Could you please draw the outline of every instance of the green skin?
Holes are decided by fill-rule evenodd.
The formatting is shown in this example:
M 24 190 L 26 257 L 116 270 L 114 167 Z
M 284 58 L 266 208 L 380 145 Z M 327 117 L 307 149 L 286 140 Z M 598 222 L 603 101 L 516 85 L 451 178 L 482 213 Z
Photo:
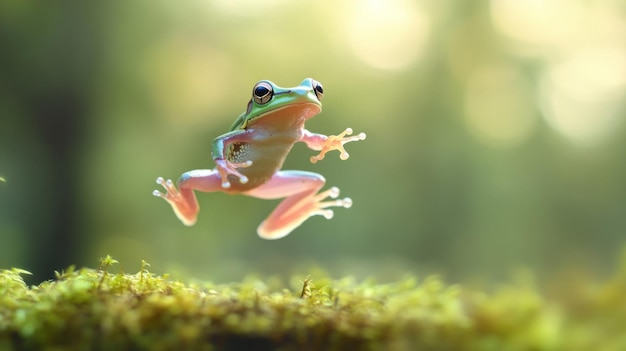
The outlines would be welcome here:
M 328 207 L 350 207 L 352 203 L 350 198 L 337 199 L 340 189 L 333 187 L 318 194 L 325 182 L 324 177 L 315 173 L 293 170 L 285 171 L 281 169 L 287 155 L 296 142 L 303 142 L 312 150 L 321 151 L 318 155 L 311 157 L 311 162 L 315 163 L 323 158 L 326 153 L 333 150 L 340 150 L 340 159 L 345 160 L 349 157 L 343 146 L 347 142 L 366 139 L 364 132 L 351 137 L 352 129 L 348 128 L 335 137 L 310 132 L 304 128 L 305 121 L 321 112 L 323 92 L 322 84 L 308 77 L 298 87 L 282 88 L 269 81 L 260 81 L 253 87 L 252 96 L 246 111 L 239 116 L 229 131 L 215 139 L 212 145 L 212 157 L 216 164 L 216 168 L 193 170 L 182 174 L 177 183 L 178 190 L 170 179 L 157 178 L 157 183 L 165 188 L 165 194 L 155 190 L 153 194 L 166 200 L 172 207 L 178 218 L 186 225 L 194 225 L 199 208 L 194 191 L 211 192 L 219 191 L 234 194 L 242 194 L 264 199 L 285 198 L 258 228 L 258 235 L 266 239 L 276 239 L 284 237 L 313 215 L 322 215 L 328 219 L 332 218 L 333 212 Z M 334 200 L 324 201 L 328 196 Z

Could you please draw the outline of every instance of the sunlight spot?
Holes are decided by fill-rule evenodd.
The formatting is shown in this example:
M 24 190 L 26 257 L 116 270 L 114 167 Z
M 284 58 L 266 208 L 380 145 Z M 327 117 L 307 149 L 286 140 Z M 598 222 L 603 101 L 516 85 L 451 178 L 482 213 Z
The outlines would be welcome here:
M 427 18 L 421 10 L 415 6 L 415 2 L 406 0 L 361 0 L 354 2 L 346 2 L 350 5 L 344 7 L 343 15 L 338 18 L 342 22 L 349 47 L 358 58 L 368 65 L 379 69 L 392 70 L 402 69 L 413 63 L 422 52 L 428 37 L 430 24 Z
M 542 77 L 540 88 L 543 114 L 548 124 L 562 134 L 575 141 L 582 143 L 588 143 L 597 141 L 607 136 L 624 117 L 626 102 L 626 50 L 615 47 L 581 50 L 563 61 L 551 65 Z
M 578 27 L 584 12 L 579 1 L 573 0 L 491 0 L 491 16 L 496 28 L 505 35 L 517 40 L 533 44 L 547 44 L 561 42 L 566 39 L 571 39 L 571 35 Z
M 248 16 L 258 16 L 267 14 L 268 11 L 279 5 L 287 4 L 287 1 L 283 0 L 265 0 L 261 1 L 253 0 L 214 0 L 209 3 L 215 7 L 218 11 L 229 15 Z
M 465 121 L 471 134 L 480 141 L 490 146 L 504 148 L 519 145 L 528 139 L 535 127 L 537 120 L 534 110 L 534 104 L 529 94 L 530 90 L 528 83 L 520 73 L 512 67 L 504 66 L 490 66 L 473 73 L 467 81 L 465 97 Z

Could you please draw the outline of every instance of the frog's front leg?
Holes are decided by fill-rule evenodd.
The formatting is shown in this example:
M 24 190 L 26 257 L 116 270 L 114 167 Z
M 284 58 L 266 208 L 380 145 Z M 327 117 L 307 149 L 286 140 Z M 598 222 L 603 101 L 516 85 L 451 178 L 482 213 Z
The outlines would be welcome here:
M 340 151 L 340 159 L 345 160 L 349 158 L 349 153 L 344 149 L 344 144 L 354 141 L 362 140 L 366 140 L 366 134 L 362 133 L 352 136 L 344 137 L 347 135 L 351 135 L 354 131 L 350 128 L 346 128 L 343 132 L 338 135 L 332 135 L 328 136 L 320 134 L 312 133 L 307 130 L 303 130 L 303 135 L 300 140 L 306 143 L 309 148 L 320 152 L 319 154 L 310 158 L 310 163 L 315 163 L 320 160 L 324 159 L 326 153 L 333 150 L 337 150 Z
M 157 178 L 156 182 L 164 187 L 166 192 L 162 193 L 157 190 L 153 190 L 153 195 L 165 199 L 172 207 L 176 215 L 185 225 L 190 226 L 195 224 L 197 215 L 199 208 L 197 200 L 194 193 L 194 190 L 206 192 L 211 192 L 222 191 L 222 177 L 219 171 L 213 169 L 195 170 L 184 173 L 177 181 L 178 189 L 170 179 L 165 180 L 161 177 Z
M 222 188 L 226 189 L 230 188 L 231 184 L 228 180 L 228 175 L 233 175 L 238 178 L 241 183 L 244 184 L 248 182 L 248 178 L 237 170 L 237 168 L 244 168 L 252 166 L 252 160 L 243 160 L 243 162 L 234 162 L 228 158 L 226 152 L 228 145 L 239 142 L 248 142 L 254 138 L 253 134 L 251 130 L 244 130 L 240 129 L 223 134 L 214 140 L 212 144 L 212 155 L 213 159 L 216 164 L 216 168 L 220 175 L 222 180 Z
M 318 193 L 326 181 L 324 177 L 315 173 L 300 171 L 279 171 L 266 183 L 243 194 L 265 199 L 285 198 L 261 224 L 257 230 L 260 237 L 267 239 L 278 239 L 287 235 L 310 217 L 314 215 L 321 215 L 328 219 L 332 218 L 334 212 L 327 207 L 342 207 L 349 208 L 352 204 L 351 198 L 337 199 L 340 190 L 335 186 L 325 191 Z M 328 197 L 336 200 L 322 201 Z

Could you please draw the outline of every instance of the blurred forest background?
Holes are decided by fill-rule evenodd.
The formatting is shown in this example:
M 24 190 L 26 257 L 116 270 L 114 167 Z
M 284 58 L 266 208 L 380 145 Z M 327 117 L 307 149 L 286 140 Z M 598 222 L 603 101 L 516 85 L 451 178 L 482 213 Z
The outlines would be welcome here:
M 0 183 L 0 268 L 19 267 L 32 271 L 34 284 L 71 264 L 95 266 L 98 258 L 109 254 L 122 262 L 122 270 L 137 272 L 141 258 L 151 263 L 151 270 L 219 281 L 236 280 L 247 274 L 307 274 L 314 265 L 336 275 L 374 276 L 384 281 L 408 272 L 419 274 L 442 273 L 453 281 L 500 280 L 520 268 L 528 268 L 544 279 L 565 272 L 588 272 L 601 276 L 612 270 L 626 240 L 626 3 L 621 0 L 497 0 L 485 1 L 397 0 L 295 1 L 281 0 L 99 1 L 24 1 L 0 1 L 0 176 L 7 180 Z M 246 105 L 254 82 L 264 78 L 286 87 L 298 85 L 306 76 L 320 81 L 325 87 L 324 111 L 306 125 L 311 131 L 334 135 L 347 127 L 369 134 L 366 141 L 348 144 L 350 160 L 340 161 L 336 152 L 314 166 L 307 161 L 313 152 L 298 144 L 287 159 L 286 168 L 318 172 L 355 202 L 351 209 L 337 209 L 331 222 L 315 216 L 283 240 L 265 241 L 256 236 L 256 228 L 278 202 L 221 194 L 199 194 L 201 209 L 197 225 L 185 228 L 165 202 L 152 196 L 157 176 L 175 179 L 184 171 L 212 167 L 210 141 L 227 130 Z

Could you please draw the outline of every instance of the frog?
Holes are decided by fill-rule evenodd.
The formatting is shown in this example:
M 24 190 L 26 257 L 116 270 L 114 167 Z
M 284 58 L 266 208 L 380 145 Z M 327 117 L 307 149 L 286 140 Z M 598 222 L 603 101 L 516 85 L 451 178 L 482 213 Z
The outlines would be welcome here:
M 176 185 L 171 179 L 157 178 L 156 183 L 164 188 L 165 193 L 155 189 L 152 194 L 167 201 L 180 221 L 189 227 L 196 223 L 199 207 L 195 192 L 223 192 L 229 194 L 240 194 L 262 199 L 283 199 L 269 215 L 257 228 L 258 235 L 264 239 L 277 239 L 285 237 L 309 218 L 318 214 L 330 220 L 334 215 L 332 207 L 350 208 L 353 202 L 349 197 L 339 198 L 340 189 L 335 186 L 320 192 L 326 181 L 321 174 L 300 170 L 281 170 L 285 160 L 295 143 L 303 142 L 309 149 L 320 152 L 309 159 L 313 164 L 323 159 L 328 152 L 338 150 L 340 160 L 348 160 L 349 154 L 344 147 L 346 143 L 366 139 L 366 133 L 353 134 L 353 129 L 347 128 L 337 135 L 327 135 L 309 132 L 304 123 L 321 112 L 324 89 L 321 83 L 311 78 L 306 78 L 297 87 L 283 88 L 268 80 L 262 80 L 254 84 L 251 97 L 244 112 L 239 115 L 228 132 L 215 138 L 212 143 L 212 158 L 216 166 L 211 169 L 197 169 L 183 173 L 178 179 Z

